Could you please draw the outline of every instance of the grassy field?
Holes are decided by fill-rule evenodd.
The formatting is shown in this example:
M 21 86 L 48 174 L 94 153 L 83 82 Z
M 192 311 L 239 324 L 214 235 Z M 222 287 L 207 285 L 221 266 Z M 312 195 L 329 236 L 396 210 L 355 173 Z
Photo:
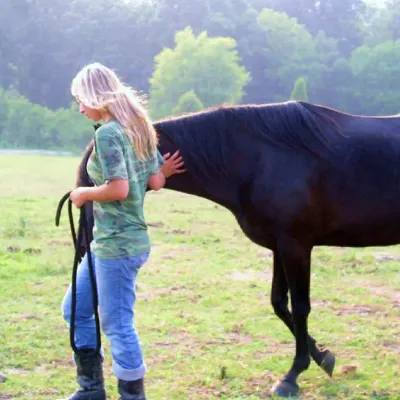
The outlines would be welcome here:
M 138 280 L 137 324 L 149 370 L 146 380 L 148 398 L 152 400 L 215 399 L 267 399 L 270 387 L 290 367 L 294 352 L 294 342 L 288 331 L 273 313 L 269 300 L 271 281 L 271 253 L 257 246 L 244 237 L 231 214 L 219 206 L 197 198 L 164 190 L 147 196 L 146 212 L 153 244 L 151 259 L 143 268 Z M 0 371 L 8 375 L 8 380 L 0 385 L 0 399 L 54 400 L 65 397 L 75 389 L 75 373 L 69 345 L 68 331 L 61 317 L 60 304 L 70 280 L 73 251 L 65 212 L 59 229 L 54 226 L 55 210 L 59 197 L 71 188 L 78 159 L 70 157 L 0 155 Z M 337 364 L 333 379 L 329 378 L 313 363 L 300 379 L 301 399 L 400 400 L 400 248 L 341 249 L 325 247 L 314 249 L 312 273 L 312 311 L 309 322 L 310 332 L 337 355 Z M 102 336 L 106 354 L 105 372 L 110 399 L 117 399 L 116 380 L 112 374 L 108 341 Z

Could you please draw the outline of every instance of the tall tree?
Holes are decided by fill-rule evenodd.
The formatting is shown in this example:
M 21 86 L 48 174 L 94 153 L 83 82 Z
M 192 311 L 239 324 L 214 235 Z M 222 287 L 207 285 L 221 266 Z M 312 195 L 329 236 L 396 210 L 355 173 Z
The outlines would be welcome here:
M 353 75 L 353 79 L 352 90 L 354 94 L 354 99 L 358 109 L 355 111 L 361 113 L 387 115 L 385 114 L 398 114 L 400 107 L 400 82 L 399 78 L 400 66 L 400 40 L 394 42 L 390 41 L 385 42 L 373 47 L 364 45 L 353 52 L 350 62 Z
M 4 90 L 0 87 L 0 141 L 1 143 L 2 134 L 8 118 L 8 103 L 5 94 Z
M 225 103 L 235 103 L 240 101 L 244 93 L 244 87 L 251 77 L 241 64 L 234 39 L 221 37 L 210 38 L 205 31 L 195 37 L 190 27 L 176 34 L 176 45 L 174 49 L 165 49 L 155 58 L 156 68 L 150 81 L 151 85 L 150 98 L 150 107 L 153 117 L 157 118 L 166 116 L 171 114 L 180 97 L 188 91 L 193 90 L 203 105 L 207 107 Z
M 293 90 L 290 96 L 290 100 L 297 100 L 308 101 L 307 86 L 307 82 L 305 78 L 303 77 L 299 77 L 295 82 Z
M 157 36 L 163 38 L 165 47 L 172 47 L 175 31 L 181 30 L 190 25 L 195 34 L 205 31 L 211 36 L 217 36 L 230 37 L 236 40 L 238 49 L 244 66 L 251 74 L 253 78 L 248 84 L 243 102 L 261 102 L 269 100 L 265 90 L 259 87 L 263 78 L 264 70 L 262 66 L 262 41 L 260 37 L 260 30 L 257 24 L 257 18 L 266 0 L 205 0 L 201 1 L 185 0 L 153 0 L 157 16 L 153 26 L 155 32 L 160 32 Z
M 363 22 L 362 26 L 364 38 L 364 44 L 375 46 L 383 42 L 390 40 L 395 41 L 400 39 L 400 0 L 388 0 L 382 4 L 376 3 L 372 3 L 368 5 L 365 19 Z
M 314 35 L 320 30 L 324 30 L 328 36 L 337 39 L 339 43 L 339 47 L 342 54 L 348 54 L 355 48 L 362 44 L 362 32 L 360 26 L 361 21 L 367 8 L 364 0 L 321 0 L 317 1 L 313 0 L 266 0 L 266 6 L 278 11 L 286 12 L 290 16 L 296 18 L 300 24 L 304 24 L 310 33 Z
M 193 90 L 191 90 L 181 95 L 176 106 L 173 110 L 173 114 L 176 115 L 184 113 L 193 112 L 199 111 L 204 108 L 204 107 L 200 100 L 197 96 Z
M 335 42 L 326 38 L 322 32 L 315 40 L 303 25 L 299 24 L 295 18 L 290 18 L 286 13 L 265 9 L 259 14 L 258 24 L 261 29 L 264 42 L 263 50 L 264 56 L 263 62 L 265 75 L 262 84 L 272 95 L 274 101 L 282 101 L 288 98 L 292 89 L 292 83 L 300 76 L 307 78 L 312 78 L 309 89 L 313 98 L 316 90 L 321 86 L 327 69 L 326 65 L 327 61 L 332 62 L 337 55 L 337 51 Z
M 123 1 L 101 0 L 94 2 L 90 0 L 72 0 L 68 2 L 61 0 L 3 0 L 0 5 L 0 32 L 3 36 L 0 42 L 0 55 L 5 57 L 5 61 L 0 67 L 0 84 L 6 87 L 12 86 L 28 97 L 31 101 L 54 108 L 67 105 L 70 100 L 69 86 L 73 76 L 84 64 L 97 60 L 117 69 L 120 75 L 140 90 L 148 90 L 148 78 L 151 74 L 153 57 L 162 47 L 156 49 L 151 46 L 152 12 L 150 5 L 144 2 L 130 4 Z

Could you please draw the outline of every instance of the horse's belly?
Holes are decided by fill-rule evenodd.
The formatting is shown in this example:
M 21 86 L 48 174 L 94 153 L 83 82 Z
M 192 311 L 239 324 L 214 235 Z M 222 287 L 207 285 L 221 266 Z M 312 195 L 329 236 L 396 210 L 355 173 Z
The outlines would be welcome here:
M 317 240 L 318 244 L 357 247 L 394 245 L 400 243 L 400 200 L 396 205 L 391 202 L 386 203 L 382 201 L 381 203 L 367 202 L 368 198 L 364 198 L 362 201 L 353 203 L 349 201 L 346 205 L 339 208 L 333 206 L 331 215 L 325 215 L 325 226 Z
M 267 248 L 273 249 L 275 245 L 275 237 L 272 232 L 269 232 L 267 228 L 269 226 L 261 222 L 260 219 L 255 219 L 248 215 L 240 215 L 236 214 L 237 221 L 244 234 L 254 243 Z
M 400 244 L 400 233 L 398 228 L 389 230 L 387 229 L 383 230 L 369 229 L 362 228 L 360 229 L 338 230 L 317 238 L 314 245 L 321 246 L 329 246 L 352 247 L 388 246 Z

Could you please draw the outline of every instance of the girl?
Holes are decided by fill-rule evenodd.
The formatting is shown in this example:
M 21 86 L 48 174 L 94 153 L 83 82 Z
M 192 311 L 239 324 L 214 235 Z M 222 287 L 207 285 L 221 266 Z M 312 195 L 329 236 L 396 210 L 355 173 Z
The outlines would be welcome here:
M 99 63 L 93 63 L 83 68 L 72 81 L 71 92 L 80 105 L 80 112 L 95 121 L 103 120 L 104 124 L 95 132 L 95 146 L 87 165 L 87 171 L 95 187 L 79 187 L 72 191 L 70 197 L 77 208 L 89 201 L 94 201 L 94 224 L 92 250 L 98 292 L 101 326 L 110 341 L 114 373 L 118 379 L 120 400 L 145 400 L 143 379 L 146 369 L 138 336 L 134 327 L 135 282 L 140 268 L 147 260 L 150 250 L 150 243 L 143 211 L 144 198 L 147 186 L 154 190 L 160 190 L 165 184 L 164 169 L 168 174 L 184 172 L 182 158 L 173 156 L 159 168 L 156 133 L 148 116 L 132 89 L 123 84 L 113 71 Z M 102 368 L 102 356 L 95 353 L 96 339 L 87 255 L 78 268 L 77 287 L 77 300 L 75 344 L 79 350 L 75 357 L 80 388 L 69 400 L 106 400 Z M 63 300 L 63 312 L 65 320 L 69 323 L 71 315 L 71 287 Z

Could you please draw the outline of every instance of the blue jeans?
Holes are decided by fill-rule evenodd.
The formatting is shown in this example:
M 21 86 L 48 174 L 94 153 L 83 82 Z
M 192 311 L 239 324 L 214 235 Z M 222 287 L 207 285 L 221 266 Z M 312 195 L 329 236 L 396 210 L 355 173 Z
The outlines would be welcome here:
M 92 254 L 93 265 L 95 270 L 99 303 L 99 313 L 102 329 L 109 339 L 113 360 L 113 370 L 116 377 L 123 380 L 131 381 L 143 378 L 146 373 L 146 369 L 138 336 L 134 326 L 134 314 L 133 309 L 136 297 L 135 284 L 140 267 L 147 261 L 149 254 L 144 254 L 122 259 L 99 259 Z M 78 269 L 77 278 L 75 336 L 75 344 L 77 348 L 96 348 L 96 328 L 93 310 L 90 279 L 87 255 L 85 255 Z M 63 299 L 63 316 L 69 326 L 71 315 L 71 285 Z

